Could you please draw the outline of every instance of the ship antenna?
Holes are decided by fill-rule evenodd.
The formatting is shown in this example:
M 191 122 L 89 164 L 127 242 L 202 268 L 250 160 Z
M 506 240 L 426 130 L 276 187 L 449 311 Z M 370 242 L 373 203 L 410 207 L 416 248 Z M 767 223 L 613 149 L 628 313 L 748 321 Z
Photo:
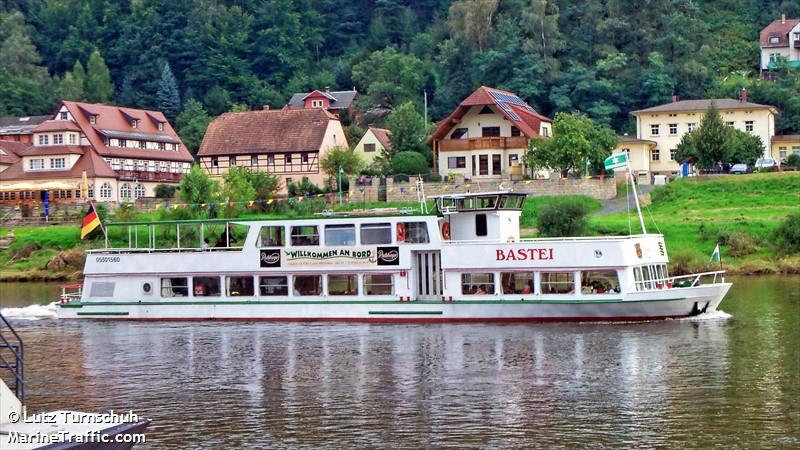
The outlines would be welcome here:
M 421 213 L 428 214 L 426 199 L 424 191 L 424 182 L 421 176 L 416 180 L 416 187 L 417 195 Z
M 629 161 L 627 161 L 627 171 L 630 178 L 630 182 L 633 189 L 635 205 L 637 210 L 638 216 L 642 230 L 643 235 L 647 235 L 647 233 L 644 222 L 638 196 L 638 190 L 634 181 L 633 173 L 632 172 Z

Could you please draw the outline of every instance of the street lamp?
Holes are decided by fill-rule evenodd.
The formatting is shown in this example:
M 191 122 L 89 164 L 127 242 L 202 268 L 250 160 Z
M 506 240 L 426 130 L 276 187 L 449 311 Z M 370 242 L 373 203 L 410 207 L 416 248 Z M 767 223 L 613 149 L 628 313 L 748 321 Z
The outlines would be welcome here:
M 338 179 L 339 199 L 339 206 L 342 206 L 342 179 L 343 169 L 340 165 L 338 172 Z

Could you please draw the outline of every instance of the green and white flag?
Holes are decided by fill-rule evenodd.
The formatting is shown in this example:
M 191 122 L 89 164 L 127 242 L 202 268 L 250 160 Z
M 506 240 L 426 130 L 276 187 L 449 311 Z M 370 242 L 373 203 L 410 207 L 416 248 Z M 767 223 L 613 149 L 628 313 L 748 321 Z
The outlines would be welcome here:
M 719 244 L 717 244 L 711 256 L 711 262 L 719 262 L 721 258 Z
M 606 170 L 610 170 L 618 168 L 627 166 L 628 162 L 628 157 L 626 153 L 621 153 L 619 154 L 613 155 L 605 159 L 604 164 Z

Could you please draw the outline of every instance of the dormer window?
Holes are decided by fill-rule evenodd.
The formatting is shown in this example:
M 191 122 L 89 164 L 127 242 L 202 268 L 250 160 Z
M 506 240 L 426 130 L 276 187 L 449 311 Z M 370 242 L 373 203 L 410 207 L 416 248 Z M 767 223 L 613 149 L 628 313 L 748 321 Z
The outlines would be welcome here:
M 163 122 L 159 122 L 158 125 L 158 130 L 160 131 L 164 131 L 164 124 Z
M 312 108 L 322 108 L 324 107 L 324 103 L 323 100 L 312 100 L 311 105 L 312 103 Z
M 62 111 L 61 113 L 60 111 L 60 120 L 68 120 L 68 113 L 66 111 Z
M 97 115 L 91 115 L 90 114 L 89 119 L 90 124 L 95 125 L 97 122 Z
M 137 129 L 138 127 L 138 120 L 135 119 L 130 121 L 131 126 L 133 129 Z
M 769 38 L 769 43 L 772 44 L 778 44 L 780 41 L 780 37 L 776 35 L 771 35 Z

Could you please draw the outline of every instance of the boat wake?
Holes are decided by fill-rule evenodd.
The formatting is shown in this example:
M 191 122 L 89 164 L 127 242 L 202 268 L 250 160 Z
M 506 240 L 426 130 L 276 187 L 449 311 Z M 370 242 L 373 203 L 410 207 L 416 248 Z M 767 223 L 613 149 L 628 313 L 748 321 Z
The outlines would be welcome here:
M 47 305 L 36 304 L 23 307 L 13 307 L 3 308 L 0 312 L 4 317 L 8 318 L 32 320 L 47 319 L 53 319 L 57 318 L 56 306 L 56 302 L 53 302 Z
M 717 310 L 712 312 L 704 313 L 694 316 L 677 319 L 675 320 L 684 321 L 699 321 L 722 320 L 726 320 L 734 317 L 730 314 L 720 310 Z

